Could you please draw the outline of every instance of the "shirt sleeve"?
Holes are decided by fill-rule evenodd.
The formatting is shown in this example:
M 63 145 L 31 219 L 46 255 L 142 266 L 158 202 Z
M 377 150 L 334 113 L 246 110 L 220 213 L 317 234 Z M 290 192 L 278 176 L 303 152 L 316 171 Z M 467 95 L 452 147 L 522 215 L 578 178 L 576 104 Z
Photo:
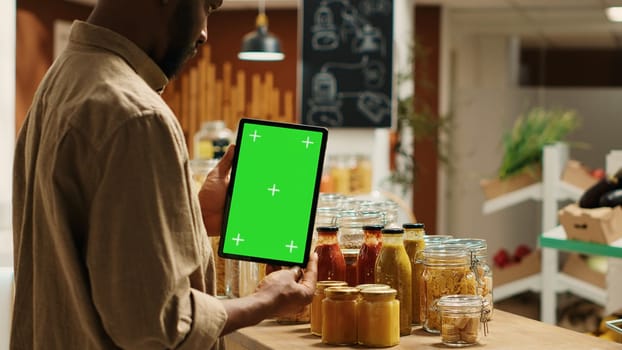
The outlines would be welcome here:
M 180 149 L 183 145 L 172 122 L 159 115 L 148 114 L 132 118 L 116 131 L 99 152 L 98 187 L 91 207 L 86 258 L 94 303 L 106 331 L 119 347 L 131 349 L 147 349 L 178 348 L 182 349 L 209 348 L 216 343 L 227 318 L 223 305 L 217 299 L 191 287 L 190 276 L 202 266 L 202 249 L 210 249 L 199 245 L 206 241 L 198 239 L 200 220 L 192 211 L 193 197 L 185 164 L 186 156 Z

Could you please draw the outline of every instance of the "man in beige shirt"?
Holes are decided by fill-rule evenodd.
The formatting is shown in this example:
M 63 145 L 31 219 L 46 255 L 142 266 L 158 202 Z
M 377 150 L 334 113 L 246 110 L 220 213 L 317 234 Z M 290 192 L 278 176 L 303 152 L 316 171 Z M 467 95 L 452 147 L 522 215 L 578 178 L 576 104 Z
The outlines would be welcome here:
M 317 259 L 314 253 L 302 278 L 299 268 L 277 271 L 267 276 L 253 294 L 247 297 L 223 301 L 215 298 L 214 261 L 206 231 L 217 234 L 221 224 L 225 190 L 232 157 L 231 149 L 204 183 L 198 197 L 193 192 L 185 142 L 178 122 L 159 94 L 182 65 L 207 38 L 207 15 L 220 5 L 221 0 L 99 0 L 88 21 L 73 24 L 67 49 L 53 64 L 38 89 L 16 144 L 14 171 L 14 232 L 16 288 L 11 340 L 11 349 L 205 349 L 218 346 L 220 337 L 233 330 L 258 323 L 262 319 L 295 311 L 310 301 L 315 285 Z

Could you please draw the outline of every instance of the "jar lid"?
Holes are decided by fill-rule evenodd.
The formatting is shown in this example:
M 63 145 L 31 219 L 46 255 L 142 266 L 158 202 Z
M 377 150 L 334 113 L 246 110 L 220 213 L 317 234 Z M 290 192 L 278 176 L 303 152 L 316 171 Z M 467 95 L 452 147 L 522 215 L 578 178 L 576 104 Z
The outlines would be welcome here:
M 365 298 L 366 297 L 393 297 L 397 295 L 397 293 L 396 289 L 391 288 L 375 287 L 369 287 L 364 289 L 360 290 L 361 295 Z
M 390 289 L 391 287 L 389 285 L 383 284 L 369 283 L 371 284 L 360 284 L 355 287 L 361 290 L 361 291 L 368 288 L 369 288 Z
M 467 307 L 478 308 L 482 310 L 487 310 L 489 307 L 489 301 L 481 296 L 479 295 L 445 295 L 438 300 L 437 304 L 441 309 L 446 308 L 452 308 Z
M 404 233 L 404 229 L 402 228 L 386 228 L 382 230 L 383 235 L 384 234 L 402 234 Z
M 384 227 L 384 225 L 380 225 L 375 224 L 371 225 L 364 225 L 363 228 L 364 231 L 381 231 Z
M 317 281 L 316 284 L 316 289 L 323 290 L 330 287 L 340 287 L 347 286 L 347 282 L 343 281 L 327 280 L 323 280 L 325 281 Z
M 321 227 L 317 227 L 317 232 L 337 232 L 339 228 L 336 226 L 319 226 Z
M 346 249 L 341 249 L 342 255 L 345 257 L 354 257 L 358 256 L 360 250 L 358 249 L 344 248 Z
M 426 226 L 422 223 L 406 223 L 401 226 L 405 229 L 422 229 Z
M 359 295 L 359 289 L 354 287 L 340 286 L 333 286 L 329 287 L 324 290 L 325 296 L 329 298 L 334 297 L 338 297 L 336 298 L 343 297 L 355 297 Z

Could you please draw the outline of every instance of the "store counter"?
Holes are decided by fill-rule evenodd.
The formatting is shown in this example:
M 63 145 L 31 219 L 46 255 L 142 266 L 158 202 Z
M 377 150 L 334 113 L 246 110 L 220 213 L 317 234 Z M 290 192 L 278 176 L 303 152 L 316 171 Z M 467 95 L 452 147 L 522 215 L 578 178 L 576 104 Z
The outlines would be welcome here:
M 489 325 L 489 333 L 485 338 L 482 334 L 480 344 L 467 348 L 488 349 L 519 350 L 551 349 L 578 350 L 595 350 L 622 349 L 622 344 L 616 343 L 547 324 L 502 311 L 496 310 Z M 329 346 L 322 344 L 320 337 L 314 336 L 309 333 L 309 324 L 295 325 L 281 325 L 273 321 L 265 321 L 256 326 L 241 329 L 226 336 L 227 350 L 270 350 L 274 349 L 293 350 L 316 349 L 320 348 L 361 349 L 366 347 Z M 449 347 L 443 345 L 440 341 L 440 336 L 427 333 L 419 327 L 414 327 L 412 336 L 400 337 L 400 344 L 390 349 L 436 350 Z

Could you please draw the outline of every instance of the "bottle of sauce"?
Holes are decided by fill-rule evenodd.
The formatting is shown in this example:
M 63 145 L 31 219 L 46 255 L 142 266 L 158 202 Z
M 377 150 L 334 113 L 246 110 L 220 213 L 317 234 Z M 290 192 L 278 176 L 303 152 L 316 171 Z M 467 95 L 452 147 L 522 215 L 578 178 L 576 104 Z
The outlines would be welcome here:
M 425 246 L 425 232 L 423 223 L 408 223 L 403 224 L 404 232 L 404 245 L 411 264 L 412 278 L 412 310 L 413 324 L 418 326 L 421 322 L 420 315 L 420 288 L 423 271 L 422 253 Z
M 382 240 L 383 244 L 378 257 L 375 267 L 375 279 L 376 283 L 387 284 L 397 291 L 396 297 L 399 301 L 400 305 L 400 336 L 411 335 L 412 313 L 412 278 L 411 265 L 403 243 L 403 238 L 404 230 L 401 228 L 386 228 L 382 230 Z
M 378 255 L 382 246 L 382 225 L 363 225 L 364 240 L 359 251 L 357 263 L 357 284 L 368 284 L 375 283 L 375 266 Z
M 318 273 L 317 280 L 320 281 L 334 280 L 339 281 L 345 281 L 346 277 L 346 266 L 344 257 L 339 246 L 337 237 L 338 227 L 334 226 L 321 226 L 317 228 L 318 237 L 315 251 L 318 255 Z

